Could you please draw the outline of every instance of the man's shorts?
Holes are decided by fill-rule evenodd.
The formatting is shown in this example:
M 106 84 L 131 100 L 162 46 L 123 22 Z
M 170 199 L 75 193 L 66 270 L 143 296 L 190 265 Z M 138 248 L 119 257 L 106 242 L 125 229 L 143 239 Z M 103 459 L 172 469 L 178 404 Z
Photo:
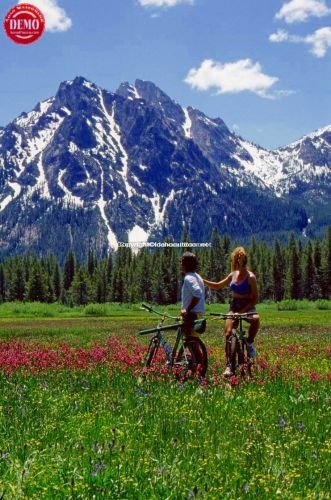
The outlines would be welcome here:
M 202 315 L 199 313 L 195 313 L 189 312 L 183 319 L 183 330 L 185 335 L 198 336 L 204 332 L 206 328 L 206 320 L 202 319 Z M 195 325 L 195 321 L 198 321 L 196 320 L 200 320 L 198 324 Z

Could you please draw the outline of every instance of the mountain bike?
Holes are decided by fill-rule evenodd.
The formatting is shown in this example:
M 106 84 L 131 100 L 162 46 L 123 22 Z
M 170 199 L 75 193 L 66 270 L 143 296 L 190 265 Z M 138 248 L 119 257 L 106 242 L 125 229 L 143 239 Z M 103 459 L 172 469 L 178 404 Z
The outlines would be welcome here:
M 252 318 L 255 313 L 230 313 L 226 314 L 220 313 L 209 313 L 213 316 L 216 316 L 224 320 L 229 319 L 234 321 L 232 330 L 230 335 L 226 340 L 228 347 L 227 351 L 229 355 L 228 363 L 229 361 L 232 374 L 235 375 L 239 370 L 242 377 L 247 375 L 252 378 L 252 368 L 255 360 L 250 356 L 247 348 L 248 338 L 246 335 L 242 324 L 243 320 L 248 320 Z
M 206 348 L 200 338 L 191 336 L 184 337 L 181 318 L 169 315 L 165 313 L 158 311 L 147 305 L 143 304 L 142 308 L 147 311 L 162 316 L 156 327 L 139 331 L 138 335 L 154 334 L 150 341 L 147 353 L 144 362 L 144 367 L 148 368 L 160 362 L 166 367 L 172 369 L 178 378 L 187 378 L 189 375 L 205 377 L 208 364 L 208 358 Z M 199 333 L 205 328 L 205 319 L 199 319 L 194 322 L 193 329 Z M 172 330 L 176 330 L 176 338 L 173 347 L 163 333 Z M 176 323 L 165 325 L 165 321 L 170 319 L 176 321 Z

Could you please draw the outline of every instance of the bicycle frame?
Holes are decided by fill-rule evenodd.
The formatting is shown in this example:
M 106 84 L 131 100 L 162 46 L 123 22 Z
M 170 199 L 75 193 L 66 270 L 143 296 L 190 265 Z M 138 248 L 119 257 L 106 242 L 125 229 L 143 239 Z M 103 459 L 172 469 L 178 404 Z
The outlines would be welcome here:
M 155 310 L 149 306 L 142 304 L 143 309 L 161 316 L 161 318 L 157 326 L 153 328 L 139 331 L 138 334 L 143 335 L 153 333 L 155 334 L 150 341 L 148 352 L 150 352 L 153 345 L 155 346 L 156 352 L 161 345 L 165 353 L 167 363 L 170 367 L 174 367 L 176 363 L 177 354 L 181 348 L 183 348 L 184 358 L 188 366 L 188 362 L 184 347 L 184 342 L 182 328 L 183 323 L 179 322 L 169 325 L 164 325 L 164 322 L 168 319 L 172 319 L 179 321 L 179 317 L 172 316 Z M 177 329 L 177 334 L 173 348 L 166 338 L 162 335 L 162 331 L 175 330 Z M 182 362 L 178 365 L 183 366 Z M 148 359 L 148 353 L 146 358 Z
M 165 353 L 166 361 L 166 365 L 171 368 L 179 368 L 187 373 L 192 372 L 193 374 L 199 371 L 203 377 L 207 371 L 208 359 L 206 348 L 203 342 L 198 338 L 190 336 L 184 336 L 182 328 L 184 324 L 178 317 L 172 316 L 155 310 L 149 306 L 143 304 L 142 309 L 158 314 L 161 318 L 157 326 L 153 328 L 139 331 L 138 334 L 142 335 L 154 333 L 155 335 L 151 338 L 145 361 L 145 367 L 150 367 L 155 358 L 159 348 L 161 347 Z M 169 330 L 177 330 L 176 339 L 172 348 L 167 339 L 163 336 L 163 332 Z M 176 324 L 164 325 L 165 320 L 170 319 L 176 320 Z M 193 324 L 199 326 L 202 320 L 196 320 Z
M 245 371 L 242 365 L 243 365 L 245 361 L 245 356 L 249 375 L 251 376 L 251 366 L 254 362 L 248 352 L 247 347 L 248 338 L 245 334 L 242 323 L 246 319 L 251 319 L 254 315 L 254 313 L 230 313 L 226 314 L 220 313 L 211 313 L 212 316 L 216 316 L 222 319 L 230 319 L 234 321 L 234 324 L 232 329 L 231 334 L 227 341 L 229 343 L 231 367 L 234 373 L 238 364 L 240 366 L 241 375 L 244 375 Z M 237 355 L 238 357 L 238 363 L 237 362 Z

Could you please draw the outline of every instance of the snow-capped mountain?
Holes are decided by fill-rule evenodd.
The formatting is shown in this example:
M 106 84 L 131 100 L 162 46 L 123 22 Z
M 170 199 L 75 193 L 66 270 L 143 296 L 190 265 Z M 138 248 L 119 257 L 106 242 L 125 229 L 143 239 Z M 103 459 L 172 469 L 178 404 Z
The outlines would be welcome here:
M 181 107 L 151 82 L 136 80 L 134 85 L 123 83 L 116 92 L 108 92 L 79 76 L 76 80 L 63 82 L 55 96 L 40 103 L 30 113 L 24 113 L 0 131 L 0 252 L 7 253 L 29 249 L 43 253 L 50 250 L 61 256 L 71 245 L 78 254 L 83 254 L 91 243 L 99 253 L 117 248 L 119 242 L 161 239 L 171 235 L 177 241 L 186 230 L 193 241 L 208 241 L 213 226 L 235 237 L 244 238 L 254 233 L 265 234 L 282 231 L 304 231 L 310 220 L 311 228 L 331 222 L 324 219 L 329 196 L 331 155 L 331 127 L 320 130 L 284 148 L 274 151 L 268 151 L 244 140 L 229 130 L 221 118 L 211 119 L 196 109 Z M 317 207 L 322 206 L 324 220 L 319 221 Z

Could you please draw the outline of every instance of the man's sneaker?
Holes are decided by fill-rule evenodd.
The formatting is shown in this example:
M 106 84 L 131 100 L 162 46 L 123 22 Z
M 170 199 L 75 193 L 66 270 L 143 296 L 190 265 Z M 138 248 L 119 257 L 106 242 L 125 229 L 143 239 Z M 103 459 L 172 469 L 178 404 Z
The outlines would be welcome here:
M 223 376 L 226 377 L 231 377 L 233 374 L 230 366 L 226 366 L 225 371 L 224 369 Z
M 247 342 L 247 349 L 249 356 L 254 358 L 255 356 L 256 358 L 257 353 L 255 348 L 253 344 L 254 343 L 251 343 Z

